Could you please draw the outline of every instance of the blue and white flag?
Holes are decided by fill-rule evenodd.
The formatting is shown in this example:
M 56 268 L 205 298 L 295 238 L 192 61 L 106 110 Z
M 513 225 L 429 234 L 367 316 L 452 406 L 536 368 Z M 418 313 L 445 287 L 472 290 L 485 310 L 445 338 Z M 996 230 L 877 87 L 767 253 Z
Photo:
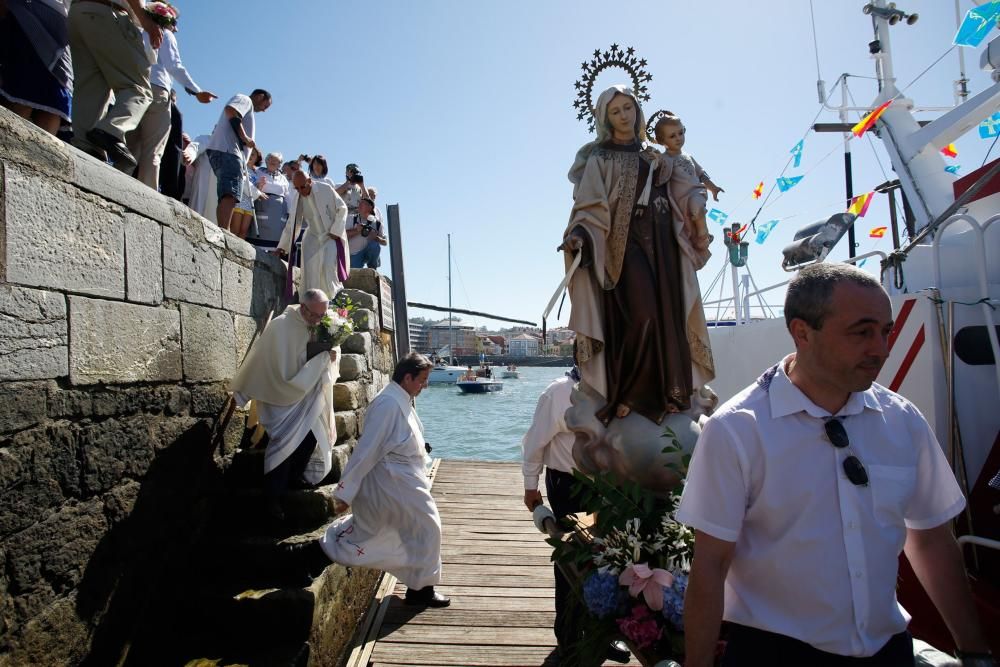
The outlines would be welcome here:
M 776 182 L 778 187 L 781 192 L 785 192 L 793 187 L 801 181 L 805 177 L 803 175 L 792 177 L 779 177 Z
M 978 127 L 980 138 L 992 138 L 1000 134 L 1000 112 L 999 112 L 992 115 L 981 122 Z
M 993 27 L 997 24 L 997 20 L 1000 15 L 1000 0 L 995 0 L 991 2 L 968 10 L 954 38 L 953 43 L 959 46 L 977 47 L 989 33 Z
M 797 169 L 800 165 L 804 142 L 804 139 L 798 142 L 791 150 L 790 153 L 794 156 L 793 167 Z
M 763 244 L 770 233 L 780 220 L 774 219 L 757 226 L 756 243 Z
M 949 165 L 944 168 L 946 172 L 953 174 L 957 174 L 960 168 L 960 165 Z
M 707 217 L 720 225 L 724 225 L 727 219 L 728 219 L 728 215 L 722 211 L 718 209 L 713 208 L 708 212 Z

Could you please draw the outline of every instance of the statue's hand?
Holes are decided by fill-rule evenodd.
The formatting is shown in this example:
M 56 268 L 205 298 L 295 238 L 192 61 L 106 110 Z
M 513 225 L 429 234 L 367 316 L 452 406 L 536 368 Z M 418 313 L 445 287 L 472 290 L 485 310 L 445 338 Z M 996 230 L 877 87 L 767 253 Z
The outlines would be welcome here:
M 582 256 L 580 266 L 583 268 L 589 267 L 592 263 L 592 252 L 590 248 L 589 240 L 585 232 L 576 227 L 565 239 L 563 243 L 560 247 L 561 250 L 575 255 L 578 252 L 582 252 Z
M 584 241 L 579 235 L 572 234 L 567 236 L 562 245 L 561 249 L 566 252 L 575 253 L 584 247 Z

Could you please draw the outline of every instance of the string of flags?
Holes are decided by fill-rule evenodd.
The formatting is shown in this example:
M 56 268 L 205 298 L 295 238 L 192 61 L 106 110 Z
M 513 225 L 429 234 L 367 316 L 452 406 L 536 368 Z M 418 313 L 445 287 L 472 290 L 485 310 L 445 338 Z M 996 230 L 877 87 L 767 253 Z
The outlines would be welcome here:
M 852 134 L 856 137 L 861 137 L 865 132 L 869 130 L 892 103 L 894 99 L 890 99 L 872 111 L 864 117 L 857 124 L 852 127 Z
M 857 217 L 864 217 L 874 196 L 874 190 L 865 194 L 853 197 L 849 206 L 846 212 L 854 214 Z
M 764 186 L 764 182 L 760 180 L 760 182 L 754 189 L 752 193 L 752 198 L 755 200 L 760 199 L 763 193 Z
M 800 166 L 804 143 L 804 139 L 802 139 L 791 149 L 790 154 L 792 154 L 794 159 L 792 167 L 795 168 L 799 168 Z
M 789 177 L 779 177 L 776 182 L 778 187 L 781 192 L 786 192 L 800 182 L 804 178 L 804 174 L 799 176 Z
M 759 244 L 763 244 L 770 233 L 778 223 L 779 219 L 773 219 L 757 226 L 756 243 Z
M 870 230 L 869 235 L 870 238 L 876 238 L 878 239 L 883 238 L 887 230 L 887 226 L 880 226 L 874 228 Z

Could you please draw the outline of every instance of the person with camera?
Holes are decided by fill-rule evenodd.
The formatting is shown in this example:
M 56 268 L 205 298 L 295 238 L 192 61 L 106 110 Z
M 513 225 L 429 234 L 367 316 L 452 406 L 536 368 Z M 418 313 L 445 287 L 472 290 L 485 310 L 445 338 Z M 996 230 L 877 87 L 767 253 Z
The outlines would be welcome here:
M 374 201 L 370 198 L 364 197 L 359 201 L 358 212 L 348 217 L 347 236 L 350 254 L 350 268 L 367 268 L 377 269 L 380 265 L 380 255 L 381 247 L 387 244 L 387 239 L 384 234 L 381 221 L 374 215 L 375 209 Z
M 358 206 L 362 197 L 365 193 L 364 186 L 364 178 L 357 164 L 351 163 L 345 167 L 345 182 L 340 185 L 336 186 L 336 191 L 344 200 L 347 204 L 349 213 L 354 214 L 358 212 Z

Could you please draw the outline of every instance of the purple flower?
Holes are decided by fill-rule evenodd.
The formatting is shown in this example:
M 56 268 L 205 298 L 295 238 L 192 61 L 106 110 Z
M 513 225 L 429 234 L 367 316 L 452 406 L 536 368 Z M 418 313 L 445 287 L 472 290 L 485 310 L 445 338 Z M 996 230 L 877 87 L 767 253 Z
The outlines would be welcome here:
M 678 630 L 683 631 L 684 598 L 688 581 L 688 575 L 683 573 L 674 572 L 674 579 L 673 584 L 669 587 L 663 587 L 663 598 L 664 602 L 662 612 L 663 617 L 673 626 Z
M 596 571 L 587 578 L 583 585 L 584 600 L 590 613 L 598 618 L 603 618 L 616 613 L 622 603 L 623 592 L 618 583 L 616 575 L 601 571 Z

